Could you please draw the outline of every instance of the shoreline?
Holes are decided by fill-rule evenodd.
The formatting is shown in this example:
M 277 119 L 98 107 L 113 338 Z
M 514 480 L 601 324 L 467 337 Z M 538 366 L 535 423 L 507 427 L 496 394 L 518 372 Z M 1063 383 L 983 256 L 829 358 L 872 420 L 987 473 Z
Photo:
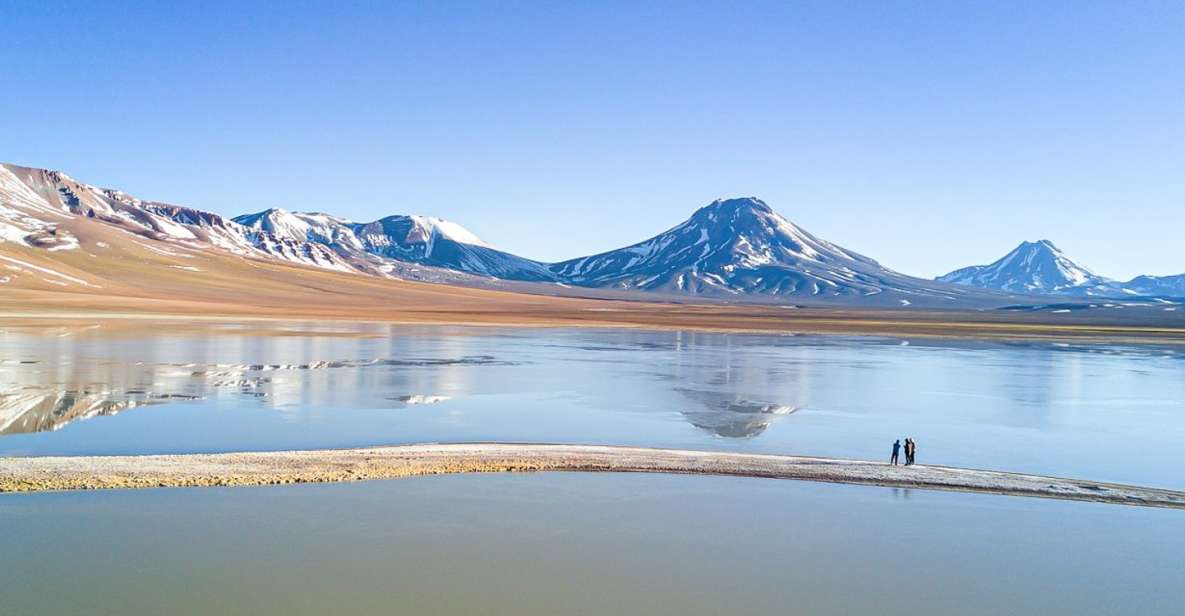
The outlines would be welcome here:
M 1156 325 L 1118 325 L 1106 323 L 1057 323 L 983 319 L 975 321 L 970 313 L 940 313 L 888 314 L 878 311 L 853 311 L 822 308 L 799 309 L 790 314 L 755 314 L 742 309 L 736 314 L 662 315 L 646 310 L 636 312 L 623 309 L 589 309 L 573 314 L 556 315 L 417 313 L 397 316 L 315 315 L 298 312 L 244 315 L 90 311 L 48 312 L 10 311 L 0 306 L 0 330 L 33 332 L 68 329 L 87 331 L 101 327 L 106 331 L 133 331 L 153 324 L 168 323 L 173 334 L 230 324 L 253 325 L 246 333 L 269 333 L 269 327 L 315 322 L 345 326 L 461 327 L 466 328 L 611 329 L 649 331 L 679 331 L 726 334 L 847 336 L 982 341 L 1185 346 L 1185 328 Z M 308 331 L 314 335 L 334 335 L 324 331 Z M 690 303 L 683 308 L 704 308 Z M 295 332 L 284 329 L 282 333 L 290 336 Z
M 282 484 L 348 482 L 446 474 L 504 472 L 633 472 L 750 477 L 1031 497 L 1149 507 L 1185 509 L 1185 491 L 1007 472 L 928 465 L 892 466 L 885 462 L 833 458 L 611 446 L 501 443 L 460 443 L 387 446 L 355 449 L 132 456 L 0 457 L 0 493 L 24 493 L 69 490 L 278 485 Z

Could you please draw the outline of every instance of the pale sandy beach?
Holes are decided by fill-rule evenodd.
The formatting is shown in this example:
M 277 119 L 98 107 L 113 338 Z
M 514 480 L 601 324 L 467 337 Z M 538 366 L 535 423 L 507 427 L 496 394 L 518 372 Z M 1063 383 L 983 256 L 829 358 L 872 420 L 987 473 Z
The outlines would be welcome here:
M 282 484 L 344 482 L 459 473 L 567 471 L 582 472 L 633 472 L 714 475 L 795 480 L 1034 497 L 1139 506 L 1185 509 L 1185 492 L 1130 485 L 985 470 L 923 465 L 906 467 L 865 460 L 627 447 L 545 444 L 465 443 L 461 444 L 426 444 L 335 450 L 170 455 L 0 458 L 0 492 L 39 492 L 43 491 L 172 487 L 251 486 Z

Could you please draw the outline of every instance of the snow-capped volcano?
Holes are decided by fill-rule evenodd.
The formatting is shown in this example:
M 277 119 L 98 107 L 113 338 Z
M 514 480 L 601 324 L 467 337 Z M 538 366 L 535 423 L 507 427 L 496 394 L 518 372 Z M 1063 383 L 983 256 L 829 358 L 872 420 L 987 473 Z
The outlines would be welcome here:
M 1034 242 L 1026 241 L 1000 259 L 988 265 L 966 267 L 938 277 L 939 281 L 990 289 L 1019 293 L 1100 294 L 1112 292 L 1113 281 L 1098 275 L 1071 260 L 1048 239 Z
M 685 222 L 642 243 L 596 255 L 553 264 L 550 269 L 565 282 L 587 286 L 723 295 L 754 294 L 776 296 L 860 298 L 865 301 L 912 303 L 914 299 L 953 301 L 962 294 L 958 288 L 909 277 L 883 267 L 874 260 L 813 236 L 772 210 L 768 205 L 756 198 L 718 200 L 698 210 Z
M 296 213 L 274 208 L 262 212 L 236 217 L 235 221 L 246 226 L 298 241 L 323 244 L 346 258 L 377 257 L 401 262 L 444 268 L 475 275 L 511 280 L 536 281 L 551 281 L 555 278 L 542 264 L 495 249 L 463 226 L 440 218 L 416 215 L 393 215 L 368 223 L 359 223 L 321 213 Z

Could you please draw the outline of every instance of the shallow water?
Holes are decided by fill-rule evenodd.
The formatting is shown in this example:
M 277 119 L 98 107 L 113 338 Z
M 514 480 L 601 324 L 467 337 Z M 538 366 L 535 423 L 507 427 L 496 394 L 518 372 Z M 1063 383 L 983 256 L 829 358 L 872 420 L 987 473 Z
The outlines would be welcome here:
M 64 336 L 0 333 L 0 455 L 155 453 L 341 447 L 412 442 L 494 440 L 628 444 L 870 458 L 886 458 L 892 440 L 910 435 L 919 442 L 919 461 L 1081 477 L 1185 488 L 1180 444 L 1185 437 L 1185 359 L 1177 348 L 925 341 L 863 338 L 589 330 L 424 328 L 352 326 L 345 333 L 262 335 L 218 327 L 201 334 L 170 335 L 163 332 L 115 335 L 94 331 Z
M 493 614 L 851 614 L 1172 614 L 1185 599 L 1180 557 L 1185 542 L 1182 512 L 1016 498 L 733 478 L 620 475 L 537 474 L 438 477 L 358 484 L 0 495 L 0 614 L 273 614 L 372 613 Z M 923 462 L 1017 470 L 1185 488 L 1179 445 L 1185 436 L 1185 357 L 1175 349 L 625 331 L 507 330 L 357 326 L 309 335 L 305 324 L 278 336 L 221 327 L 198 333 L 0 335 L 0 455 L 149 453 L 339 447 L 408 442 L 492 440 L 626 444 L 881 458 L 894 438 L 914 436 Z
M 310 614 L 967 614 L 1171 614 L 1185 601 L 1185 577 L 1179 557 L 1185 545 L 1185 517 L 1174 511 L 1001 497 L 750 479 L 673 476 L 539 474 L 450 476 L 370 483 L 260 488 L 220 488 L 7 495 L 0 497 L 0 576 L 4 614 Z

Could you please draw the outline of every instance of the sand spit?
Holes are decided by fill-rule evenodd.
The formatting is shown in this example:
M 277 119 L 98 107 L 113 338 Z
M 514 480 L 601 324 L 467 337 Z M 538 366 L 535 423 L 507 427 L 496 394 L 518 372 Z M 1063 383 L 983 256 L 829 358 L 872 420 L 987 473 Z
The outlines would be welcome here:
M 484 443 L 480 444 L 428 444 L 337 450 L 134 456 L 0 458 L 0 492 L 167 487 L 238 486 L 354 481 L 455 473 L 553 471 L 603 472 L 647 472 L 755 477 L 997 494 L 1185 509 L 1185 492 L 1136 486 L 1013 473 L 937 466 L 890 467 L 887 463 L 843 459 L 607 446 Z

